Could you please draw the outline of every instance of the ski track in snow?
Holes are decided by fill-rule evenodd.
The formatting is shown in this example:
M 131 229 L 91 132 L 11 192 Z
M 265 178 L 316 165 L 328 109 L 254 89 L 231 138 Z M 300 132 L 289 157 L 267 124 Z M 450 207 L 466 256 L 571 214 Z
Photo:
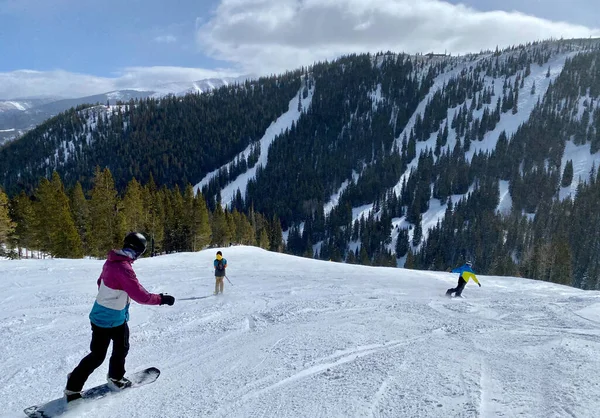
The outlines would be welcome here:
M 600 357 L 600 294 L 546 283 L 515 278 L 481 277 L 482 289 L 469 283 L 464 292 L 466 299 L 447 299 L 442 294 L 456 284 L 457 274 L 348 265 L 271 253 L 252 247 L 231 247 L 222 249 L 229 262 L 228 275 L 234 285 L 225 282 L 225 295 L 206 298 L 214 287 L 212 264 L 215 249 L 140 260 L 133 265 L 142 284 L 151 292 L 168 292 L 178 299 L 173 307 L 131 304 L 131 349 L 126 363 L 129 372 L 156 365 L 163 373 L 153 384 L 82 405 L 64 417 L 347 417 L 595 417 L 600 406 Z M 25 407 L 61 396 L 67 374 L 88 351 L 90 332 L 88 316 L 96 294 L 96 280 L 104 261 L 90 260 L 0 260 L 0 273 L 6 284 L 0 300 L 5 308 L 0 313 L 0 397 L 3 417 L 19 417 Z M 104 382 L 109 359 L 88 380 L 86 388 Z
M 302 113 L 306 111 L 310 105 L 314 91 L 314 85 L 308 90 L 308 94 L 306 98 L 302 97 L 301 110 L 298 110 L 298 94 L 302 94 L 304 87 L 304 83 L 296 96 L 290 100 L 288 110 L 269 126 L 260 140 L 260 155 L 258 161 L 254 166 L 238 176 L 237 178 L 225 186 L 221 191 L 221 202 L 224 207 L 230 204 L 239 189 L 243 198 L 245 198 L 246 188 L 248 181 L 255 178 L 256 172 L 259 166 L 266 166 L 268 159 L 268 155 L 269 147 L 276 137 L 287 130 L 291 128 L 292 124 L 298 121 Z M 206 175 L 202 181 L 195 185 L 194 190 L 201 191 L 204 186 L 209 184 L 211 180 L 217 176 L 220 168 Z M 236 157 L 247 158 L 250 154 L 254 144 L 251 144 Z M 228 166 L 229 162 L 223 166 Z

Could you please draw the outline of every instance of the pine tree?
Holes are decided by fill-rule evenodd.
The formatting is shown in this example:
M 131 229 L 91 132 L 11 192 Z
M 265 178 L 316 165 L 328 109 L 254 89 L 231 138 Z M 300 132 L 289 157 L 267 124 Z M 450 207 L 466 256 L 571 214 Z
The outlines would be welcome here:
M 94 185 L 91 191 L 91 198 L 89 202 L 90 218 L 87 240 L 91 255 L 97 257 L 104 257 L 108 251 L 121 245 L 123 237 L 119 235 L 117 213 L 117 202 L 118 198 L 111 172 L 108 168 L 101 170 L 98 167 L 95 172 L 94 181 Z
M 415 226 L 413 234 L 412 245 L 415 246 L 419 245 L 422 239 L 423 235 L 423 233 L 421 221 L 421 216 L 420 213 L 418 219 L 415 225 Z
M 222 207 L 219 203 L 212 214 L 211 225 L 212 236 L 211 241 L 211 246 L 223 246 L 229 244 L 231 241 L 231 232 L 227 223 L 227 219 Z
M 53 172 L 52 181 L 42 178 L 37 190 L 36 195 L 37 200 L 34 207 L 35 219 L 35 231 L 40 250 L 54 257 L 67 258 L 77 258 L 83 256 L 83 250 L 81 240 L 78 234 L 72 217 L 68 198 L 66 194 L 61 180 L 57 172 Z
M 409 269 L 414 269 L 416 266 L 415 261 L 415 257 L 413 253 L 411 248 L 409 248 L 407 255 L 407 257 L 405 263 L 404 268 Z
M 53 237 L 61 226 L 57 224 L 54 214 L 58 213 L 58 204 L 50 182 L 47 178 L 42 178 L 35 192 L 34 216 L 35 246 L 38 250 L 45 254 L 51 254 L 53 243 Z
M 83 255 L 83 248 L 81 239 L 78 232 L 72 215 L 68 197 L 65 192 L 63 184 L 57 171 L 53 172 L 51 184 L 56 197 L 57 206 L 58 212 L 55 214 L 59 227 L 57 235 L 53 244 L 53 255 L 57 257 L 66 258 L 81 258 Z
M 270 245 L 269 241 L 268 234 L 265 228 L 262 228 L 259 233 L 258 240 L 258 246 L 263 249 L 268 249 Z
M 194 201 L 193 242 L 193 250 L 197 251 L 201 250 L 210 244 L 211 240 L 211 234 L 212 232 L 210 226 L 208 209 L 204 197 L 200 192 L 195 197 Z
M 144 216 L 143 229 L 146 233 L 149 239 L 149 253 L 153 255 L 162 251 L 164 236 L 164 221 L 165 217 L 164 200 L 162 197 L 162 192 L 157 189 L 153 176 L 151 175 L 148 182 L 143 188 L 142 193 L 144 205 Z
M 123 201 L 123 213 L 125 221 L 126 229 L 129 232 L 133 231 L 136 232 L 143 232 L 144 213 L 144 209 L 142 191 L 142 187 L 134 177 L 128 184 Z
M 572 160 L 568 160 L 566 164 L 565 163 L 565 168 L 563 172 L 561 184 L 562 187 L 567 187 L 571 185 L 573 180 L 574 171 L 573 164 Z
M 358 259 L 360 265 L 371 265 L 371 261 L 369 256 L 365 247 L 365 245 L 361 245 L 360 247 Z
M 15 224 L 11 219 L 9 215 L 9 202 L 8 197 L 0 187 L 0 253 L 2 250 L 2 245 L 7 245 L 9 238 L 15 229 Z
M 71 213 L 79 236 L 83 246 L 84 254 L 88 253 L 86 238 L 87 238 L 86 233 L 89 221 L 89 212 L 88 203 L 86 199 L 80 182 L 77 182 L 70 194 L 70 201 Z
M 281 224 L 278 217 L 274 215 L 269 228 L 270 232 L 269 236 L 270 248 L 269 246 L 270 251 L 281 252 L 283 249 L 283 238 Z
M 395 249 L 397 258 L 401 258 L 405 256 L 408 252 L 409 246 L 408 234 L 408 230 L 403 228 L 399 230 Z
M 36 222 L 33 204 L 30 197 L 26 195 L 23 190 L 21 193 L 13 198 L 10 204 L 10 209 L 11 219 L 16 223 L 13 237 L 15 244 L 19 251 L 19 255 L 21 255 L 21 250 L 26 249 L 25 256 L 29 258 L 29 251 L 36 250 L 35 223 Z

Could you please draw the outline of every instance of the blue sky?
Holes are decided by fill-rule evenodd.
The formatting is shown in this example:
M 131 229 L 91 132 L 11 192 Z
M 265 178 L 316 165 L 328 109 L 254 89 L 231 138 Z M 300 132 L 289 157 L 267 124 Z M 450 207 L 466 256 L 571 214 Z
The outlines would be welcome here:
M 195 41 L 195 26 L 197 17 L 206 19 L 219 2 L 210 0 L 176 0 L 169 2 L 158 0 L 30 0 L 0 1 L 0 55 L 9 59 L 0 59 L 0 71 L 9 71 L 21 69 L 46 70 L 61 69 L 98 75 L 109 76 L 120 68 L 143 66 L 174 66 L 210 68 L 220 65 L 202 53 Z
M 48 95 L 74 96 L 96 93 L 118 88 L 150 88 L 161 83 L 184 81 L 219 76 L 272 73 L 311 64 L 316 60 L 331 59 L 345 53 L 386 50 L 417 52 L 440 50 L 461 53 L 550 37 L 600 36 L 600 12 L 592 0 L 446 0 L 126 0 L 0 0 L 0 98 Z

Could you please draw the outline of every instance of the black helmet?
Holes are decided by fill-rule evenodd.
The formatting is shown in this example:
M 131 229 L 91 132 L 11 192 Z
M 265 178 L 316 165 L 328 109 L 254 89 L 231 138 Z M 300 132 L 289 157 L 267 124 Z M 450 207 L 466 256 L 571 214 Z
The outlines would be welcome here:
M 467 266 L 472 267 L 473 264 L 472 261 L 468 260 L 466 263 Z
M 147 244 L 147 240 L 141 233 L 137 232 L 131 232 L 126 236 L 124 240 L 123 249 L 131 249 L 136 253 L 136 258 L 140 256 L 145 252 Z

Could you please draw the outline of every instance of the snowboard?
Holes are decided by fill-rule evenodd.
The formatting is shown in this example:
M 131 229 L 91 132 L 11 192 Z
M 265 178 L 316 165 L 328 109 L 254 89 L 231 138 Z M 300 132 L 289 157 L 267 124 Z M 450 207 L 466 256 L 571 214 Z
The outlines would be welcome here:
M 82 398 L 71 402 L 67 403 L 64 396 L 44 404 L 31 406 L 25 409 L 24 412 L 28 417 L 37 418 L 48 418 L 57 417 L 68 411 L 75 409 L 84 402 L 102 398 L 108 395 L 139 387 L 156 381 L 160 374 L 160 370 L 153 367 L 139 371 L 131 375 L 125 376 L 133 382 L 131 387 L 118 390 L 114 389 L 107 383 L 88 389 L 82 392 Z

